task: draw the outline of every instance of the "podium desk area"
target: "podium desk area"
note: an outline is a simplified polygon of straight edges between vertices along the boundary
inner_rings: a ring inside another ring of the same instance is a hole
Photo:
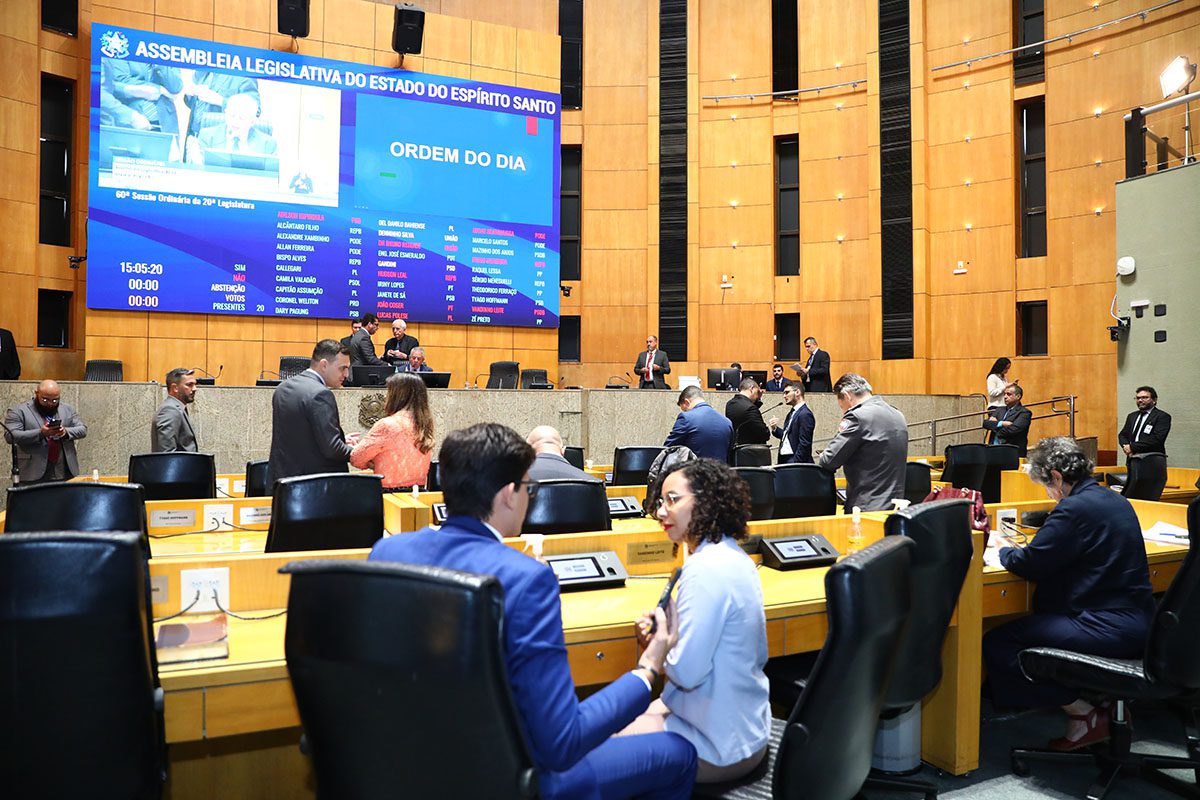
[[[1200,477],[1200,469],[1168,467],[1166,485],[1158,502],[1178,504],[1186,504],[1200,494],[1196,484]],[[1001,494],[1002,502],[1020,502],[1044,499],[1046,495],[1043,487],[1035,483],[1024,470],[1008,470],[1001,473]],[[1105,475],[1125,475],[1127,469],[1123,466],[1096,467],[1094,472],[1098,480],[1103,481]]]

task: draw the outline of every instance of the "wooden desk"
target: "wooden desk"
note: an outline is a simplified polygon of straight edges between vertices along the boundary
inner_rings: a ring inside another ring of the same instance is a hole
[[[385,526],[389,531],[406,530],[418,530],[433,523],[432,505],[444,502],[443,492],[422,492],[418,494],[404,493],[385,495],[385,501],[390,498],[395,507],[412,509],[415,515],[411,524],[416,527],[406,528],[395,528],[386,524],[387,518],[385,511]],[[606,497],[633,497],[644,506],[647,488],[644,484],[635,486],[605,486]]]
[[[1009,470],[1001,472],[1001,502],[1018,502],[1040,500],[1046,497],[1044,488],[1037,484],[1022,470]],[[1168,466],[1166,486],[1159,502],[1185,504],[1200,494],[1195,484],[1200,477],[1200,469],[1173,468]],[[1124,466],[1096,467],[1094,472],[1099,480],[1103,481],[1103,476],[1109,474],[1120,475],[1127,474]]]

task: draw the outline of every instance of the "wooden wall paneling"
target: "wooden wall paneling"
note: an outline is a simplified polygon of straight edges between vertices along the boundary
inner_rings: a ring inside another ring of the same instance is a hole
[[[0,199],[0,273],[33,275],[36,270],[37,245],[34,238],[30,236],[30,231],[36,230],[38,207],[34,203]]]
[[[619,170],[585,169],[582,175],[582,196],[588,208],[594,210],[644,210],[647,206],[647,172],[643,170]]]
[[[37,153],[39,123],[38,116],[38,105],[7,97],[0,97],[0,147],[32,153]]]
[[[168,371],[177,368],[189,369],[199,367],[215,375],[218,371],[218,364],[208,365],[208,343],[202,338],[149,338],[147,342],[147,379],[158,382],[165,385],[165,376]],[[202,373],[197,373],[197,377],[204,377]]]
[[[728,121],[727,114],[725,121],[713,121],[706,123],[703,136],[698,137],[698,160],[700,169],[716,166],[729,166],[733,161],[739,165],[762,164],[773,164],[774,156],[772,148],[764,148],[772,139],[772,118],[766,115],[751,117],[740,116],[736,122]],[[720,126],[728,126],[728,133],[722,130]],[[689,158],[692,149],[689,143]]]
[[[518,73],[549,78],[557,85],[561,70],[561,51],[560,40],[556,34],[525,29],[516,27],[516,69]]]
[[[634,305],[590,306],[581,317],[581,357],[583,362],[619,363],[625,366],[619,371],[632,370],[637,354],[645,348],[645,339],[648,334],[657,333],[657,322],[648,327],[645,308]]]
[[[1084,165],[1047,172],[1047,219],[1093,214],[1097,208],[1103,212],[1115,212],[1115,181],[1124,179],[1124,170],[1115,164],[1108,168],[1091,163]],[[1115,223],[1115,216],[1109,219]]]
[[[648,0],[633,0],[620,3],[584,3],[583,81],[584,85],[584,109],[590,103],[589,88],[593,86],[627,86],[644,85],[646,81],[649,53],[643,43],[647,41],[646,35]]]
[[[925,394],[930,392],[927,379],[927,362],[923,359],[884,360],[872,359],[866,376],[877,394]]]
[[[261,343],[262,351],[262,369],[274,372],[279,372],[279,359],[284,356],[296,356],[310,358],[314,347],[315,341],[291,341],[265,340]],[[265,376],[269,378],[274,378],[274,376]]]
[[[263,317],[263,342],[316,342],[316,319],[299,319]],[[311,343],[305,352],[311,352]]]
[[[1114,279],[1116,254],[1115,226],[1109,215],[1096,216],[1092,214],[1048,220],[1048,277],[1051,286],[1062,286],[1085,282],[1095,282]]]
[[[927,136],[930,146],[962,141],[968,136],[974,139],[990,135],[1010,133],[1013,125],[1013,114],[1011,102],[1011,84],[999,80],[982,84],[972,84],[970,89],[934,93],[928,96],[928,110],[929,118]]]
[[[847,362],[867,362],[872,358],[878,358],[879,342],[870,342],[863,333],[867,328],[866,320],[870,310],[870,301],[866,298],[859,300],[823,302],[803,302],[801,306],[801,337],[814,336],[818,341],[821,348],[829,353],[833,364],[833,378],[845,371]]]
[[[773,297],[774,253],[770,246],[746,246],[740,245],[736,248],[725,246],[701,247],[698,268],[698,291],[695,295],[701,305],[741,304],[748,303],[770,303]],[[723,276],[728,276],[734,288],[725,290],[720,288]]]
[[[839,235],[846,241],[867,239],[869,223],[867,211],[868,204],[865,195],[855,198],[815,201],[802,204],[800,214],[800,238],[802,242],[836,242]]]
[[[934,233],[929,236],[930,248],[929,262],[930,276],[930,293],[942,295],[987,291],[1012,290],[1015,272],[1013,252],[1014,246],[1014,229],[1012,225],[988,228]],[[968,273],[954,276],[953,271],[961,259]]]
[[[500,70],[515,71],[517,62],[517,41],[515,28],[476,20],[471,23],[471,61],[473,66]]]
[[[208,22],[199,22],[156,15],[154,19],[154,31],[164,34],[208,40],[212,39],[214,28],[210,18]]]
[[[771,3],[767,0],[709,0],[700,6],[696,36],[699,52],[698,75],[700,82],[729,81],[733,75],[739,87],[730,91],[714,92],[720,94],[762,91],[762,87],[746,89],[742,84],[751,79],[771,79]]]
[[[210,338],[206,343],[206,369],[215,374],[222,364],[224,368],[218,381],[219,385],[253,386],[262,370],[268,369],[275,373],[278,369],[278,361],[277,357],[269,366],[263,362],[263,345],[260,339],[248,339],[243,341],[215,339]],[[270,378],[274,376],[264,376]]]
[[[277,5],[270,0],[214,0],[213,13],[214,25],[246,32],[265,34],[277,28],[268,27],[272,24],[271,12]]]
[[[467,333],[469,326],[465,325],[418,325],[414,324],[407,329],[423,346],[436,349],[449,348],[467,348]]]
[[[1109,313],[1116,289],[1113,280],[1089,284],[1079,283],[1070,286],[1050,288],[1048,294],[1048,309],[1049,351],[1055,355],[1097,355],[1115,356],[1116,346],[1110,339],[1107,326],[1114,323]]]
[[[620,170],[638,172],[646,170],[647,142],[645,124],[598,124],[588,129],[584,152],[585,170]]]
[[[1014,180],[1015,146],[1012,134],[1007,132],[981,137],[973,136],[969,142],[961,135],[954,141],[929,147],[928,184],[931,188],[961,186],[969,179],[973,185],[986,185],[994,181],[1010,181]]]
[[[846,199],[866,197],[869,185],[870,160],[864,153],[853,153],[840,158],[806,158],[802,149],[800,167],[800,199],[802,203],[834,199],[840,194]]]
[[[869,26],[867,4],[845,3],[838,0],[800,0],[798,11],[799,30],[799,67],[802,74],[828,69],[838,63],[847,68],[861,62],[867,49]],[[807,85],[803,80],[801,86]]]
[[[260,342],[263,338],[263,324],[264,318],[260,316],[242,316],[210,314],[207,318],[207,328],[206,337],[210,340],[219,340],[248,341]]]
[[[535,327],[516,327],[512,329],[513,335],[512,347],[519,350],[532,350],[553,351],[557,354],[558,344],[558,329],[551,329]]]
[[[32,187],[38,187],[37,176],[38,163],[36,155],[32,153],[0,148],[0,199],[6,199],[27,202],[36,199],[37,194],[30,191]]]
[[[808,106],[802,106],[800,117],[800,154],[802,159],[835,158],[865,151],[868,121],[864,94],[860,93],[852,101],[849,97],[844,101],[845,105],[840,109],[808,110]]]
[[[647,126],[648,97],[651,90],[645,85],[633,86],[595,86],[589,88],[588,101],[580,112],[586,125],[606,124],[623,124],[657,128],[656,125]],[[603,169],[607,166],[602,162],[597,162],[594,168]],[[590,149],[585,158],[590,159]]]
[[[148,380],[147,364],[149,339],[117,336],[99,336],[87,335],[85,345],[87,359],[115,359],[123,362],[123,377],[125,381],[140,382]]]
[[[715,166],[702,170],[698,190],[700,208],[727,207],[730,199],[736,199],[740,206],[774,205],[774,167],[771,163],[736,166]],[[771,148],[770,142],[762,142],[764,147]]]
[[[963,358],[995,359],[998,355],[991,355],[998,350],[1006,354],[1013,348],[1015,341],[1015,300],[1011,291],[995,291],[964,296],[931,295],[929,308],[930,318],[930,357],[934,359]],[[931,388],[935,391],[942,391],[935,382]]]
[[[202,23],[212,23],[214,19],[214,0],[155,0],[154,7],[154,13],[158,16]]]
[[[995,354],[988,357],[973,358],[949,357],[929,360],[930,386],[932,391],[942,393],[962,394],[981,393],[985,391],[987,373],[997,357],[1004,356],[1012,358],[1012,347],[998,337],[992,343]],[[1014,364],[1009,376],[1020,380],[1023,386],[1026,382],[1024,374],[1020,372],[1019,365]]]
[[[149,312],[135,312],[89,309],[87,316],[87,335],[92,336],[115,336],[144,338],[148,336],[149,326]]]
[[[770,303],[752,304],[702,305],[699,309],[699,330],[704,332],[701,342],[701,360],[728,365],[734,361],[770,360],[772,354],[773,318]]]
[[[28,301],[36,296],[36,278],[31,275],[3,274],[2,278],[5,288],[0,294],[0,325],[12,331],[18,348],[32,348],[36,343],[36,304]],[[26,357],[23,351],[21,357]]]
[[[801,243],[801,275],[802,283],[801,298],[807,302],[864,300],[879,289],[879,264],[869,263],[866,254],[868,249],[864,239],[845,241],[839,244],[835,241]]]
[[[773,245],[774,231],[774,208],[768,204],[750,206],[740,205],[736,207],[726,206],[700,209],[697,216],[699,227],[699,246],[703,248],[712,247],[726,248],[736,240],[740,246],[764,246]]]
[[[1034,257],[1015,259],[1016,288],[1018,292],[1031,290],[1038,291],[1044,297],[1048,286],[1048,269],[1046,257]]]
[[[503,348],[472,347],[466,350],[466,369],[464,373],[464,382],[468,378],[473,382],[482,386],[486,385],[491,363],[498,361],[507,361],[514,360],[512,347],[508,346]]]
[[[557,30],[557,3],[551,0],[472,0],[442,0],[440,4],[440,14],[473,19],[520,28],[528,28],[548,34],[555,34]]]
[[[645,245],[645,233],[647,222],[647,211],[642,209],[598,210],[588,209],[585,203],[582,213],[582,240],[587,243],[586,247],[602,249],[623,249],[631,247],[641,247]]]
[[[1016,208],[1015,183],[1012,179],[981,184],[972,181],[969,186],[964,183],[954,186],[928,190],[929,216],[929,229],[934,232],[962,231],[966,222],[971,222],[973,231],[1003,226],[1012,224]]]
[[[970,3],[957,3],[952,0],[927,0],[925,4],[925,35],[927,47],[931,50],[943,47],[961,46],[964,41],[970,42],[992,35],[1011,31],[1011,4],[1004,0],[980,0]],[[984,49],[981,53],[969,52],[961,58],[992,51]]]

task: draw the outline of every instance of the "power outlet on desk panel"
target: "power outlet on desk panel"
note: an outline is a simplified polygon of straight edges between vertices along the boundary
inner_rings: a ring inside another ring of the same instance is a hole
[[[228,567],[185,570],[180,571],[180,610],[187,609],[199,593],[199,600],[188,611],[193,613],[214,612],[219,610],[212,596],[215,592],[222,608],[229,608],[229,590],[230,576]]]

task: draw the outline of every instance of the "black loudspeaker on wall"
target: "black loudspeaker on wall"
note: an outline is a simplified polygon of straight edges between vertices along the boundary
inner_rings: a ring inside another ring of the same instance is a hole
[[[278,30],[281,34],[304,38],[309,35],[309,0],[277,0],[278,22]]]
[[[397,4],[395,10],[392,43],[393,50],[400,54],[416,54],[421,52],[422,46],[425,17],[425,11],[408,4]]]

